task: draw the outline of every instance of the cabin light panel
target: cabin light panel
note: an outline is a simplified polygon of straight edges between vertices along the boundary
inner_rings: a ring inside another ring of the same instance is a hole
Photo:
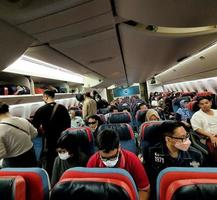
[[[39,77],[64,81],[83,84],[84,83],[84,79],[82,76],[65,69],[58,66],[53,65],[27,56],[22,56],[12,64],[2,71],[6,72],[19,74],[24,75]]]

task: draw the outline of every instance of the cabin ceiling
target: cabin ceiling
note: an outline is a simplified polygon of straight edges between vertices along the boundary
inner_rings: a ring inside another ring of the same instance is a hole
[[[184,0],[180,1],[172,0],[81,0],[2,0],[0,3],[0,23],[4,23],[14,29],[14,32],[6,42],[10,44],[7,49],[0,49],[0,53],[9,54],[13,49],[13,54],[10,59],[0,57],[0,69],[6,68],[8,64],[26,50],[25,54],[33,57],[65,68],[86,76],[103,80],[98,87],[106,87],[112,84],[123,85],[129,85],[135,82],[145,82],[146,80],[178,63],[177,60],[191,56],[217,41],[217,32],[215,27],[207,31],[184,33],[158,32],[157,27],[173,27],[177,28],[190,27],[213,26],[217,24],[217,1],[211,0]],[[217,62],[217,57],[210,60],[207,59],[203,61],[203,69],[212,66],[214,69]],[[7,37],[8,31],[1,26],[1,42]],[[25,42],[16,41],[17,37]],[[190,70],[194,63],[187,68]],[[211,73],[217,76],[217,73]]]

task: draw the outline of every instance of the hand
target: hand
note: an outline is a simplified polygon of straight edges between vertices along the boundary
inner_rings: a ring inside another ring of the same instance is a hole
[[[211,142],[215,148],[216,146],[217,148],[217,137],[213,136],[210,137]]]

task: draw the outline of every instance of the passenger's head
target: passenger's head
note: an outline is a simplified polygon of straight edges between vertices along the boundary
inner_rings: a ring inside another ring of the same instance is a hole
[[[60,137],[57,143],[57,151],[60,158],[60,159],[65,160],[69,158],[69,157],[73,157],[77,159],[78,157],[79,149],[76,135],[72,134],[65,134]]]
[[[75,118],[76,114],[76,111],[72,109],[69,110],[69,114],[71,118],[71,119]]]
[[[108,167],[115,167],[118,162],[119,158],[120,147],[119,143],[119,139],[118,135],[114,130],[110,129],[106,129],[102,131],[97,135],[97,142],[96,142],[99,152],[100,157],[102,162]]]
[[[45,90],[43,94],[43,97],[42,98],[45,103],[47,103],[52,102],[55,96],[55,91],[53,90]]]
[[[180,107],[183,108],[187,108],[188,102],[187,100],[181,100],[180,103]]]
[[[160,117],[157,111],[153,109],[148,109],[148,110],[146,114],[146,121],[159,121],[160,119]]]
[[[84,98],[90,98],[91,97],[90,92],[86,92],[84,95]]]
[[[138,106],[139,109],[137,110],[145,110],[143,111],[148,110],[148,108],[146,104],[144,103],[140,103]]]
[[[9,112],[9,107],[6,103],[2,102],[0,102],[0,115],[3,114],[5,114]]]
[[[197,98],[198,105],[200,109],[204,112],[206,112],[210,111],[212,104],[212,97],[208,96],[201,96]]]
[[[118,111],[118,110],[117,106],[113,105],[111,105],[110,108],[110,112],[113,113],[117,113]]]
[[[162,123],[159,130],[164,134],[166,143],[167,146],[170,151],[176,151],[178,150],[187,151],[191,143],[189,139],[190,135],[186,131],[183,124],[181,122],[173,121],[168,121],[170,122],[166,122]]]
[[[99,116],[95,115],[91,115],[93,116],[89,116],[87,119],[87,125],[92,129],[90,130],[95,131],[100,124],[101,124],[101,120]]]

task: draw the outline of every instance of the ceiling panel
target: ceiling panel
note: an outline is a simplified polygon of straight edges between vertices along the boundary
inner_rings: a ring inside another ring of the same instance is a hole
[[[66,26],[62,26],[58,28],[53,29],[49,31],[41,32],[43,33],[34,34],[34,38],[35,37],[42,42],[48,42],[53,41],[58,39],[63,40],[67,39],[68,36],[71,39],[80,37],[83,35],[85,35],[96,32],[100,30],[110,28],[114,25],[114,21],[113,16],[111,12],[105,14],[103,14],[97,17],[90,18],[86,20],[71,24]]]
[[[189,36],[180,36],[160,34],[142,30],[122,23],[119,27],[121,37],[121,41],[122,45],[127,74],[130,83],[137,82],[144,82],[144,81],[157,73],[159,73],[168,68],[176,64],[178,59],[184,56],[189,56],[211,43],[217,40],[217,34],[215,33],[207,35]]]
[[[213,25],[217,24],[217,1],[213,0],[180,0],[143,0],[116,0],[115,2],[117,14],[121,17],[139,22],[146,25],[155,25],[169,27],[193,27],[202,26]]]
[[[115,28],[110,30],[101,32],[81,39],[75,40],[67,40],[63,42],[51,43],[51,46],[57,49],[73,59],[76,60],[92,69],[92,70],[97,72],[105,77],[110,78],[122,78],[125,76],[123,63],[121,57],[119,44],[117,38]]]
[[[71,24],[78,23],[94,17],[99,16],[107,12],[110,12],[111,10],[110,4],[108,0],[96,0],[94,1],[90,1],[86,3],[79,6],[64,10],[60,12],[37,19],[31,21],[23,24],[19,25],[19,28],[25,31],[30,34],[38,34],[46,31],[50,31],[54,29],[67,26]]]

